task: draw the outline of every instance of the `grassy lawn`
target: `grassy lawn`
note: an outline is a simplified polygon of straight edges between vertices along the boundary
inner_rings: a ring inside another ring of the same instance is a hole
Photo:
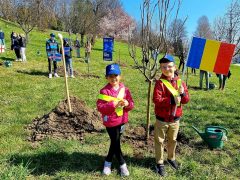
[[[30,35],[30,42],[26,48],[27,63],[14,62],[15,57],[14,52],[8,49],[4,54],[0,54],[0,62],[7,60],[13,61],[13,66],[9,68],[0,65],[0,179],[120,179],[117,163],[115,163],[112,175],[105,177],[101,176],[102,165],[109,146],[109,139],[107,133],[86,135],[84,143],[72,140],[59,140],[47,139],[40,143],[34,145],[27,140],[28,133],[25,128],[35,117],[44,115],[49,112],[61,101],[65,99],[65,86],[63,77],[48,79],[48,64],[45,52],[45,42],[51,31],[41,32],[34,30]],[[181,121],[181,130],[190,140],[192,144],[180,146],[181,150],[177,155],[177,159],[181,164],[180,170],[174,171],[166,165],[168,176],[164,179],[240,179],[240,101],[239,97],[240,91],[240,66],[231,65],[232,77],[228,79],[224,92],[217,89],[206,91],[197,89],[199,82],[199,70],[196,76],[189,73],[188,78],[189,91],[191,100],[184,108],[184,116]],[[133,60],[129,57],[127,44],[115,42],[113,61],[118,61],[120,56],[121,63],[125,63],[127,67],[122,67],[123,81],[131,91],[135,104],[135,109],[130,113],[129,122],[130,126],[137,126],[146,122],[146,112],[147,84],[144,78],[133,66]],[[106,65],[110,63],[102,61],[102,40],[98,38],[91,55],[90,74],[100,76],[100,78],[85,78],[78,76],[74,79],[69,79],[70,95],[84,100],[89,107],[96,108],[96,98],[100,90],[106,83],[104,75]],[[154,171],[154,154],[147,150],[142,158],[135,158],[131,144],[123,143],[123,149],[130,172],[129,179],[160,179]],[[225,127],[230,132],[222,150],[210,150],[203,143],[199,135],[189,126],[193,125],[202,130],[208,125],[216,125]],[[10,48],[10,35],[11,31],[22,32],[15,25],[0,20],[0,27],[5,33],[7,47]],[[73,69],[79,73],[87,75],[87,66],[82,58],[77,58],[73,51]],[[209,80],[218,86],[218,79],[214,73]],[[151,124],[153,124],[155,120],[152,106]],[[81,49],[81,56],[83,57],[85,49]],[[37,55],[38,50],[41,54]]]

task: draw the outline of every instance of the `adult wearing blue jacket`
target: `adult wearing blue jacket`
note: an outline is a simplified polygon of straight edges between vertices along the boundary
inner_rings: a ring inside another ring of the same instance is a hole
[[[57,73],[57,60],[59,52],[59,47],[57,41],[55,39],[55,34],[53,33],[50,34],[50,38],[51,39],[47,40],[46,45],[46,49],[48,60],[49,77],[50,78],[52,78],[52,64],[53,62],[54,70],[54,77],[59,77]]]

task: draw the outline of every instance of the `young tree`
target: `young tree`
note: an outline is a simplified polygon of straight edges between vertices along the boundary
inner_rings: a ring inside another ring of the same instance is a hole
[[[231,43],[236,44],[236,47],[234,55],[235,56],[240,54],[240,19],[240,4],[239,0],[233,0],[230,5],[225,16],[226,17],[227,27],[227,42]]]
[[[131,34],[136,25],[135,24],[134,20],[120,7],[109,11],[108,15],[103,18],[102,19],[100,22],[100,30],[101,34],[120,38],[126,40],[128,39],[128,33],[131,32]]]
[[[235,51],[233,56],[236,56],[240,54],[240,32],[239,34],[240,28],[240,5],[239,1],[235,0],[236,1],[232,1],[230,5],[227,9],[227,11],[224,15],[223,17],[219,17],[215,19],[213,28],[213,32],[214,38],[220,41],[225,41],[229,43],[236,44],[236,46]]]
[[[94,16],[92,23],[92,31],[93,37],[92,35],[93,41],[94,44],[95,42],[95,37],[99,32],[100,23],[101,19],[108,15],[109,11],[113,10],[111,9],[116,9],[121,7],[122,6],[120,1],[118,0],[90,0],[91,5]]]
[[[208,19],[207,16],[203,16],[199,18],[198,21],[198,25],[196,30],[194,34],[196,36],[204,38],[211,39],[212,37],[212,32],[210,24]]]
[[[14,7],[13,5],[15,1],[16,0],[0,0],[0,16],[5,19],[9,21],[10,20],[11,22],[14,18],[13,17],[13,11]]]
[[[52,13],[52,12],[54,8],[55,0],[20,0],[15,3],[15,4],[13,12],[14,12],[15,20],[19,25],[20,27],[24,32],[26,36],[27,42],[29,33],[33,30],[34,27],[38,27],[42,29],[46,28],[47,27],[49,22],[52,21],[51,17],[53,17],[54,13]]]
[[[186,49],[187,43],[187,33],[186,28],[184,25],[187,19],[187,17],[185,20],[177,19],[173,21],[170,25],[168,29],[168,41],[174,49],[174,52],[177,57],[178,57],[180,61],[180,65],[184,65],[182,66],[184,67],[186,55],[187,55],[187,47]],[[179,69],[180,71],[180,67],[179,65]]]
[[[219,41],[226,40],[227,28],[226,23],[226,19],[221,17],[219,17],[215,19],[213,25],[213,35],[214,39],[218,40]]]
[[[141,32],[140,43],[141,47],[142,59],[139,59],[136,55],[136,46],[133,42],[134,37],[129,37],[129,52],[139,70],[144,76],[148,82],[147,115],[147,125],[146,130],[147,128],[146,135],[147,139],[149,138],[150,116],[150,110],[151,96],[152,86],[153,80],[157,72],[157,56],[152,55],[153,50],[159,50],[161,46],[166,53],[169,47],[166,42],[167,24],[177,17],[179,9],[181,4],[181,0],[151,0],[144,0],[142,6],[140,7],[141,11]],[[157,31],[153,33],[153,27],[154,22],[159,22]],[[157,42],[151,40],[157,38]],[[156,36],[157,33],[157,37]]]
[[[83,46],[84,42],[84,35],[88,33],[92,32],[94,15],[93,16],[92,6],[90,2],[91,1],[81,0],[74,0],[73,3],[70,8],[70,17],[68,18],[71,18],[72,25],[71,30],[72,28],[73,33],[79,33],[81,37],[81,43]]]

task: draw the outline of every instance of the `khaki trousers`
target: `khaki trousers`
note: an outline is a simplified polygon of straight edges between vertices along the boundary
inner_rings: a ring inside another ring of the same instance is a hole
[[[179,129],[179,121],[173,122],[162,122],[158,120],[156,120],[154,128],[154,133],[155,149],[155,153],[156,163],[158,164],[162,164],[164,163],[164,159],[163,155],[164,151],[164,141],[166,137],[168,141],[167,147],[168,159],[173,160],[175,160],[175,151],[177,143],[176,138],[177,140],[177,136]]]

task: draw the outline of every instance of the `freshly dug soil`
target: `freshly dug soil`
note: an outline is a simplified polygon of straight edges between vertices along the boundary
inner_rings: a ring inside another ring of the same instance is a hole
[[[44,116],[35,118],[31,124],[26,128],[30,131],[30,135],[27,139],[32,142],[40,141],[46,138],[50,137],[56,139],[75,139],[80,141],[84,140],[84,134],[94,132],[99,133],[105,128],[102,124],[100,115],[98,111],[87,107],[85,103],[81,100],[75,97],[71,97],[72,113],[69,113],[68,108],[67,100],[62,101],[50,112]],[[149,138],[146,142],[146,130],[145,125],[141,125],[135,127],[127,126],[125,131],[123,135],[122,141],[128,143],[133,147],[134,155],[139,158],[143,157],[146,152],[154,153],[154,127],[150,126]],[[177,146],[176,152],[180,153],[181,148],[181,144],[189,145],[189,140],[181,130],[178,134],[177,140],[180,146]],[[165,145],[168,143],[166,141]]]
[[[146,130],[145,125],[140,125],[142,126],[132,127],[127,127],[126,131],[123,135],[123,142],[128,142],[133,148],[134,153],[135,157],[137,157],[142,158],[146,152],[153,153],[154,153],[154,126],[150,126],[149,137],[148,141],[147,139],[146,141]],[[189,145],[189,141],[190,141],[182,131],[179,131],[177,139],[178,145],[176,148],[176,152],[179,153],[181,152],[181,144]],[[166,150],[167,140],[165,140],[165,152]]]
[[[53,137],[51,138],[61,139],[63,138],[68,139],[72,139],[83,140],[84,135],[85,133],[100,132],[104,128],[102,124],[100,115],[97,110],[94,110],[86,106],[84,102],[75,97],[71,97],[70,100],[71,101],[72,113],[69,113],[68,108],[67,100],[62,101],[50,112],[42,117],[33,119],[33,122],[26,128],[31,131],[30,135],[31,136],[27,139],[33,142],[36,141],[40,141],[47,137]]]
[[[59,75],[63,77],[64,75],[64,70],[63,66],[58,66],[58,70],[57,68],[58,75]],[[80,74],[80,73],[74,70],[74,69],[73,67],[73,72],[74,76],[79,76]]]
[[[94,78],[99,79],[100,77],[101,76],[90,74],[82,74],[74,70],[73,69],[73,73],[75,77],[90,78]],[[59,66],[58,69],[58,73],[62,78],[64,75],[64,71],[63,66]]]

